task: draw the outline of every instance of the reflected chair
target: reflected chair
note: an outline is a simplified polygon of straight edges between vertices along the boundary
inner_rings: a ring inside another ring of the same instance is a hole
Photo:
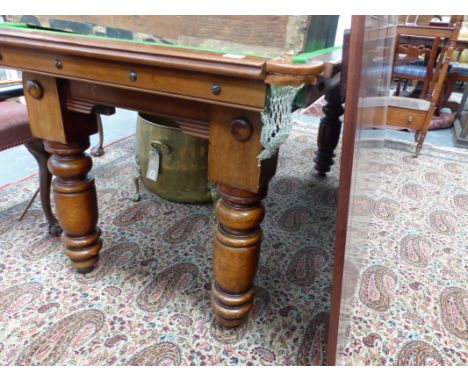
[[[439,58],[431,81],[426,99],[417,99],[408,97],[390,96],[366,98],[363,102],[363,107],[376,109],[376,115],[380,115],[385,112],[385,108],[387,108],[387,125],[415,131],[415,139],[417,143],[415,153],[415,158],[419,155],[431,122],[440,100],[443,86],[452,54],[453,50],[452,45],[444,48]]]
[[[392,74],[392,78],[398,80],[397,89],[395,95],[400,95],[400,86],[403,79],[406,88],[408,81],[415,81],[424,83],[419,98],[426,99],[428,95],[430,85],[433,77],[436,64],[441,53],[447,46],[455,44],[460,30],[460,23],[456,24],[448,27],[440,27],[417,25],[398,25],[397,30],[393,67]]]
[[[402,35],[397,32],[394,61],[393,65],[392,78],[398,80],[397,88],[395,95],[399,96],[401,83],[405,80],[405,88],[409,81],[423,82],[423,87],[419,98],[425,98],[427,93],[428,87],[433,75],[433,71],[438,49],[440,45],[440,37],[431,38],[428,42],[431,46],[421,45],[416,45],[409,43],[401,43]],[[409,37],[405,35],[407,41]]]
[[[35,158],[39,167],[39,174],[40,186],[24,210],[19,219],[21,220],[39,192],[43,211],[48,223],[49,235],[57,236],[62,232],[59,224],[51,209],[50,197],[51,179],[52,176],[47,167],[47,161],[50,155],[46,152],[42,141],[33,137],[30,130],[27,108],[25,105],[15,102],[4,100],[7,98],[16,97],[22,95],[22,87],[20,84],[12,87],[4,87],[0,88],[0,151],[17,146],[24,145]]]

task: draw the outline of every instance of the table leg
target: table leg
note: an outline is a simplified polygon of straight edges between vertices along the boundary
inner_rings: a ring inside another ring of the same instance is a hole
[[[263,195],[240,190],[221,185],[218,189],[221,198],[216,206],[216,214],[218,222],[215,232],[213,263],[214,275],[215,280],[212,287],[212,306],[217,319],[223,325],[227,327],[234,327],[240,325],[245,319],[252,308],[255,289],[253,282],[257,270],[262,234],[259,226],[264,216],[264,208],[261,202]]]
[[[94,179],[89,173],[92,167],[92,158],[84,152],[90,146],[89,136],[72,143],[66,144],[47,141],[45,145],[46,149],[51,155],[48,162],[48,166],[51,172],[55,177],[52,184],[57,215],[63,231],[62,238],[65,248],[65,252],[70,258],[79,273],[86,273],[92,270],[98,260],[99,252],[101,248],[100,231],[97,227],[98,214],[97,199]]]
[[[321,120],[319,127],[317,142],[318,149],[315,153],[315,168],[318,172],[322,176],[329,172],[331,167],[334,163],[333,159],[335,155],[334,152],[339,140],[342,124],[340,118],[344,114],[344,109],[342,105],[342,97],[340,93],[340,87],[338,86],[331,89],[325,96],[327,103],[323,108],[323,111],[325,115]]]

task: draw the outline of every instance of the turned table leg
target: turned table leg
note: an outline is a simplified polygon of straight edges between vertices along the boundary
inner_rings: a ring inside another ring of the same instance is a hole
[[[54,142],[45,142],[46,149],[51,155],[48,162],[48,166],[51,172],[55,177],[52,184],[57,215],[63,231],[62,238],[65,248],[65,252],[70,258],[78,272],[83,273],[91,271],[97,262],[102,243],[100,239],[100,231],[97,227],[98,215],[97,199],[94,181],[93,177],[88,174],[92,166],[92,159],[84,152],[89,146],[89,136],[77,142],[65,144]]]
[[[212,305],[217,319],[223,326],[232,327],[240,325],[244,320],[252,308],[255,289],[253,283],[257,270],[262,234],[259,226],[264,216],[264,208],[261,202],[264,195],[257,194],[220,185],[219,192],[221,198],[216,207],[216,214],[218,222],[215,232],[213,262],[214,276],[215,280],[212,287]]]
[[[334,150],[335,150],[339,140],[342,124],[340,118],[344,111],[342,104],[342,99],[339,86],[335,87],[325,94],[325,99],[328,103],[322,108],[325,115],[321,120],[319,127],[317,142],[318,149],[315,153],[316,155],[314,159],[316,169],[320,175],[324,175],[331,170],[330,169],[334,162]]]

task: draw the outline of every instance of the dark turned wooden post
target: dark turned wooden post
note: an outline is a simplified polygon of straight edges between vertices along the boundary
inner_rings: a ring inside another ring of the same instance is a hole
[[[49,159],[48,166],[51,172],[55,177],[52,184],[57,215],[63,230],[62,238],[65,248],[65,253],[69,256],[78,272],[86,273],[92,270],[97,262],[102,243],[100,239],[100,231],[97,227],[98,211],[96,191],[93,177],[88,174],[92,167],[92,161],[90,156],[84,152],[90,146],[89,136],[76,142],[65,144],[53,142],[45,142],[46,150],[52,155]]]
[[[336,86],[324,95],[327,103],[322,109],[325,115],[321,120],[317,140],[318,149],[315,153],[316,155],[314,159],[315,164],[315,168],[322,177],[331,170],[330,169],[334,162],[334,150],[336,149],[340,135],[342,123],[340,119],[344,112],[344,109],[342,105],[343,99],[341,93],[340,87]]]
[[[264,217],[264,208],[261,201],[265,196],[220,185],[218,189],[221,198],[216,207],[216,213],[218,224],[215,233],[213,264],[215,280],[212,287],[212,304],[216,317],[221,324],[227,327],[235,327],[242,323],[252,308],[255,289],[253,283],[257,269],[262,235],[260,224]]]

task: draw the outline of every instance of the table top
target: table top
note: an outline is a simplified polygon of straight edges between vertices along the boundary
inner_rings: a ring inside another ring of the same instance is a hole
[[[305,52],[295,56],[271,57],[264,55],[245,55],[241,52],[209,49],[195,46],[176,45],[150,41],[117,39],[104,36],[85,35],[51,29],[20,23],[0,23],[0,32],[1,40],[0,45],[19,45],[28,46],[32,49],[51,50],[60,53],[77,54],[79,50],[83,54],[92,54],[96,57],[100,56],[109,58],[112,53],[122,61],[131,61],[135,60],[149,64],[163,64],[163,60],[171,60],[170,66],[181,64],[180,68],[191,69],[189,61],[195,61],[214,64],[207,70],[211,73],[224,66],[222,73],[249,78],[265,78],[268,73],[295,76],[307,76],[320,74],[323,69],[324,60],[330,64],[337,64],[341,62],[341,46]],[[212,66],[219,64],[217,69]],[[186,60],[183,66],[182,60]]]
[[[80,34],[72,32],[33,25],[24,23],[0,22],[0,28],[16,29],[31,32],[40,32],[54,34],[97,39],[99,40],[129,42],[157,46],[182,48],[209,52],[238,55],[245,55],[245,52],[240,51],[217,49],[213,49],[196,45],[184,45],[144,40],[119,38],[95,35],[96,34]],[[322,55],[330,54],[328,53],[341,50],[341,46],[335,46],[319,49],[307,50],[295,55],[291,56],[291,60],[295,63],[305,63],[312,58]],[[264,53],[254,53],[249,56],[277,59],[277,56],[271,55]],[[255,50],[255,46],[253,46],[252,50]]]
[[[0,66],[53,77],[68,80],[68,85],[62,88],[72,93],[67,99],[77,100],[76,92],[89,84],[117,89],[122,89],[207,103],[258,111],[264,110],[268,101],[268,86],[298,86],[304,84],[318,84],[319,77],[334,74],[326,67],[340,64],[341,48],[327,49],[314,52],[306,52],[300,56],[295,56],[296,63],[291,57],[285,58],[244,55],[239,52],[216,51],[202,48],[172,45],[154,42],[126,40],[90,35],[83,35],[34,27],[23,24],[3,23],[0,27]],[[121,94],[116,105],[128,104],[127,97]],[[80,99],[100,98],[95,94],[80,94]],[[99,92],[103,93],[106,89],[101,87]],[[73,108],[77,109],[79,105],[74,103]],[[320,58],[327,60],[327,65]],[[112,94],[106,93],[109,99]]]

